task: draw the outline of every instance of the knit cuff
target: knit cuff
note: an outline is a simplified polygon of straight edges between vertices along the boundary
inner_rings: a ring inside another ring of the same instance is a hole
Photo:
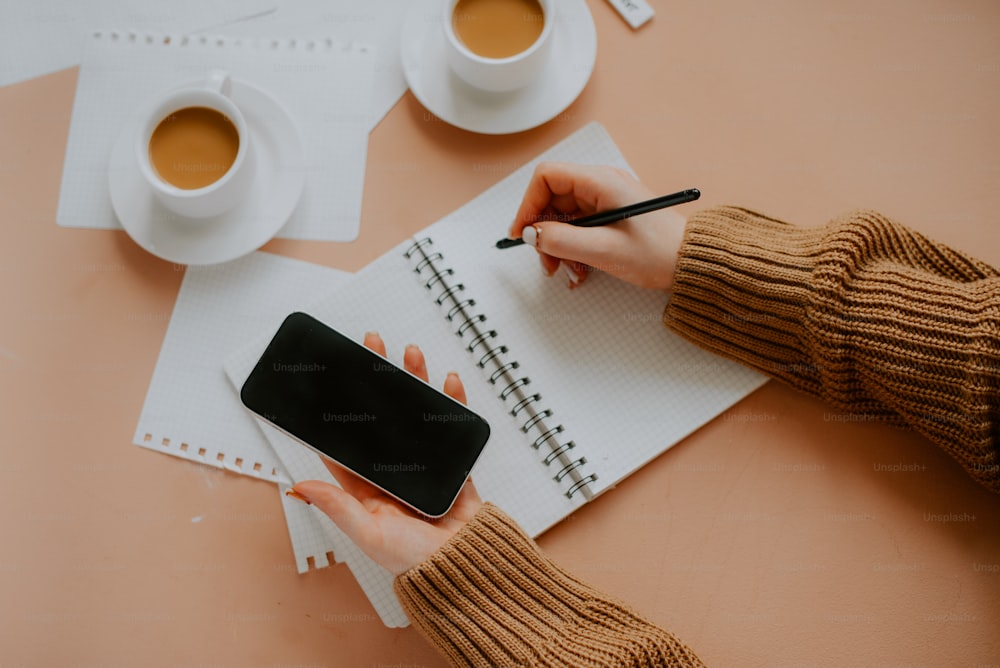
[[[574,578],[548,559],[512,519],[489,502],[456,535],[426,561],[396,578],[394,588],[408,616],[423,635],[457,666],[605,666],[650,665],[679,666],[701,665],[696,656],[673,636],[636,615],[632,610]]]
[[[856,211],[816,228],[801,228],[743,209],[724,207],[700,212],[689,219],[675,275],[674,293],[664,315],[665,324],[694,343],[754,368],[828,401],[849,417],[915,428],[951,454],[975,479],[994,491],[1000,491],[1000,412],[996,400],[1000,379],[1000,339],[996,336],[1000,301],[1000,270],[931,240],[873,211]]]
[[[673,330],[699,345],[813,393],[819,393],[815,363],[805,352],[803,322],[809,299],[809,279],[816,262],[824,232],[823,228],[801,228],[742,208],[721,207],[697,212],[688,221],[675,275],[673,293],[664,314],[664,323]]]

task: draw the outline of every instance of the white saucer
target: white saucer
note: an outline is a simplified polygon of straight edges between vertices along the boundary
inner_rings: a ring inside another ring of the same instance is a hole
[[[244,81],[232,80],[231,96],[248,123],[255,159],[255,174],[253,184],[246,200],[227,212],[211,218],[195,220],[179,216],[162,205],[140,173],[135,161],[133,142],[139,119],[126,123],[113,148],[109,166],[109,183],[112,206],[121,225],[138,245],[153,255],[175,263],[190,265],[209,265],[233,260],[257,249],[277,234],[294,211],[302,192],[305,175],[301,142],[294,123],[286,111],[264,91]]]
[[[592,72],[596,58],[597,42],[593,19],[585,0],[560,0],[552,37],[552,51],[539,77],[525,88],[508,93],[490,93],[473,88],[457,77],[446,62],[445,38],[440,19],[444,0],[419,0],[413,3],[402,27],[401,53],[403,72],[411,91],[424,107],[441,119],[462,129],[485,134],[505,134],[523,131],[547,122],[567,108],[583,90]]]

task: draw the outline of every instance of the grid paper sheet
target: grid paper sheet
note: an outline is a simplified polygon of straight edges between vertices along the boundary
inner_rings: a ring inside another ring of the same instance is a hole
[[[289,113],[298,130],[303,150],[305,184],[297,208],[279,233],[279,237],[349,242],[358,235],[366,160],[372,84],[376,60],[374,47],[325,39],[259,38],[206,35],[169,35],[110,29],[89,34],[76,90],[57,213],[57,223],[62,226],[121,229],[111,205],[108,178],[109,156],[121,130],[159,94],[174,87],[204,79],[210,69],[220,69],[266,92]]]
[[[323,568],[330,565],[330,556],[338,563],[345,563],[352,572],[385,625],[392,627],[407,626],[408,620],[392,590],[393,576],[363,553],[332,521],[316,508],[286,497],[283,502],[298,572],[303,573],[312,568]],[[318,456],[313,452],[259,418],[252,417],[258,426],[260,435],[267,439],[292,482],[314,479],[338,485]],[[234,388],[240,388],[270,337],[266,336],[258,345],[244,347],[243,352],[231,357],[226,366]],[[297,309],[291,303],[284,315]],[[277,330],[277,323],[267,331]],[[282,485],[282,491],[288,489],[289,485]]]
[[[462,295],[476,300],[475,309],[498,334],[495,343],[508,347],[496,364],[515,361],[552,412],[548,425],[561,425],[560,442],[574,441],[573,458],[585,457],[587,470],[596,472],[595,494],[606,490],[766,381],[764,377],[685,343],[663,327],[659,320],[667,297],[595,273],[583,289],[570,292],[561,281],[542,279],[531,249],[495,250],[493,242],[504,235],[536,163],[544,158],[629,167],[602,127],[592,123],[417,236],[432,238],[435,270],[452,286],[462,284]],[[478,366],[482,353],[467,353],[468,335],[456,337],[457,322],[447,321],[448,306],[434,303],[446,286],[415,273],[413,263],[402,256],[415,240],[407,240],[305,310],[359,342],[365,331],[376,329],[385,339],[390,360],[400,365],[404,345],[417,342],[426,353],[432,385],[440,386],[447,371],[457,370],[465,382],[469,405],[492,424],[491,439],[471,475],[482,497],[501,506],[535,537],[584,503],[581,494],[568,499],[566,485],[553,479],[558,467],[546,455],[552,450],[531,445],[537,434],[511,415],[509,405],[498,398],[499,387],[489,382],[496,365]],[[320,461],[302,448],[285,453],[278,430],[260,423],[294,479],[319,472]],[[344,557],[367,592],[377,591],[376,608],[394,598],[390,579],[373,564]],[[235,386],[240,386],[276,328],[269,330],[226,361],[226,370]],[[426,290],[424,282],[435,283],[437,290]]]
[[[392,591],[393,575],[373,562],[324,515],[316,509],[284,494],[291,486],[281,485],[280,490],[290,534],[292,538],[298,572],[303,574],[312,568],[323,568],[330,565],[329,555],[335,556],[336,563],[346,563],[386,626],[395,628],[408,626],[408,620]]]
[[[133,438],[134,444],[195,462],[282,484],[291,481],[277,456],[253,425],[252,420],[229,385],[220,362],[235,346],[244,344],[247,333],[273,326],[285,316],[284,306],[296,300],[310,300],[302,295],[321,293],[348,279],[349,273],[263,252],[255,252],[241,259],[220,265],[188,268],[178,294]]]

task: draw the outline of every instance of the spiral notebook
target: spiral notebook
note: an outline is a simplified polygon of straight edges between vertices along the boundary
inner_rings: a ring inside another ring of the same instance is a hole
[[[535,537],[608,489],[764,383],[764,376],[697,348],[666,329],[660,320],[668,298],[664,293],[636,288],[595,270],[582,287],[569,291],[565,279],[543,277],[533,248],[496,249],[493,243],[507,232],[537,160],[521,168],[478,197],[380,257],[305,311],[360,342],[369,330],[377,330],[386,343],[390,359],[400,365],[404,345],[417,342],[425,352],[432,384],[440,387],[448,371],[457,371],[465,382],[469,405],[489,421],[493,434],[471,476],[483,498],[499,505]],[[595,123],[585,127],[537,158],[629,167],[603,127]],[[326,471],[312,451],[283,441],[284,436],[264,422],[258,422],[295,481]],[[274,331],[265,332],[225,362],[227,373],[236,388],[240,387]],[[367,591],[392,600],[391,577],[379,569],[352,568]]]

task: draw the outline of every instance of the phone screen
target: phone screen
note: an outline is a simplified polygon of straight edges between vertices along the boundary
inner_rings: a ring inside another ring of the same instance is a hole
[[[348,469],[420,512],[435,518],[448,512],[489,438],[489,423],[459,402],[305,313],[293,313],[285,319],[241,389],[241,400],[248,409],[311,448]]]

